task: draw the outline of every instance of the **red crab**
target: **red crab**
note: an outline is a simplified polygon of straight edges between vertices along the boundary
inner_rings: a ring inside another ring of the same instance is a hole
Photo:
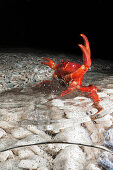
[[[88,97],[92,98],[94,103],[93,104],[97,109],[98,110],[97,113],[90,117],[93,119],[95,119],[98,115],[99,112],[104,109],[99,105],[99,103],[100,99],[97,93],[98,87],[97,87],[93,85],[85,86],[81,86],[84,74],[86,73],[91,65],[91,54],[90,49],[89,42],[87,38],[84,34],[80,34],[82,37],[84,41],[84,45],[80,44],[77,45],[81,48],[81,49],[83,53],[83,65],[78,64],[73,62],[69,62],[67,59],[66,61],[60,60],[62,61],[58,64],[55,64],[51,59],[47,58],[42,58],[44,59],[48,61],[49,62],[40,62],[42,63],[46,65],[47,65],[54,70],[53,78],[57,79],[57,78],[61,79],[69,85],[67,89],[58,96],[54,98],[58,98],[68,94],[72,92],[77,89],[78,89],[83,92],[87,92],[88,93]],[[39,84],[42,84],[50,80],[45,80],[47,81],[43,81]]]

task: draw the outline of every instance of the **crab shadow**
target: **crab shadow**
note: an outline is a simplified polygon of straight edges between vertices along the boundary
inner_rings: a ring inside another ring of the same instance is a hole
[[[59,95],[68,88],[68,85],[66,84],[61,80],[57,80],[53,79],[52,81],[48,82],[46,82],[43,84],[28,85],[27,87],[17,88],[12,88],[11,90],[7,90],[1,93],[0,94],[1,97],[6,96],[12,96],[13,98],[13,95],[22,96],[20,95],[29,96],[33,96],[39,98],[37,97],[42,96],[46,98],[47,99],[48,99],[53,96],[54,96],[54,97]],[[61,97],[60,99],[64,100],[67,99],[72,99],[78,96],[83,96],[87,97],[87,95],[83,93],[82,93],[78,90],[76,90],[71,93],[67,95]]]
[[[53,79],[53,80],[49,82],[45,82],[44,84],[38,85],[40,84],[33,86],[35,87],[30,88],[32,89],[32,93],[35,94],[41,93],[47,98],[51,96],[57,97],[58,96],[64,91],[68,88],[68,83],[67,85],[64,81],[60,80]],[[68,99],[72,99],[78,96],[85,96],[85,94],[80,92],[81,91],[77,90],[73,91],[73,92],[59,98],[63,100]],[[87,98],[87,95],[86,96]]]

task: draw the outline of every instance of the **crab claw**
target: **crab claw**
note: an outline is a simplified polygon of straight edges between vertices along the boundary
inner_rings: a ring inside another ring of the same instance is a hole
[[[84,41],[84,45],[80,44],[77,45],[81,48],[81,49],[83,53],[83,63],[88,69],[91,65],[91,54],[90,49],[89,42],[87,38],[84,34],[80,34],[82,37]]]
[[[44,59],[48,61],[49,62],[41,62],[41,63],[49,66],[50,68],[55,69],[55,64],[51,59],[47,58],[42,58]]]

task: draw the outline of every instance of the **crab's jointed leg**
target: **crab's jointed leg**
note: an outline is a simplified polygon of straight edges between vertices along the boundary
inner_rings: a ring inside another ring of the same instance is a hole
[[[84,92],[88,92],[88,97],[92,98],[94,103],[93,102],[93,106],[98,110],[94,115],[92,115],[91,119],[94,119],[99,115],[97,114],[103,110],[103,107],[99,105],[99,101],[101,101],[101,100],[98,95],[97,92],[97,90],[101,90],[97,87],[92,85],[88,85],[90,86],[85,87],[87,86],[80,86],[79,90]]]
[[[37,85],[41,85],[46,83],[50,83],[52,81],[50,80],[45,80],[41,82]]]
[[[68,88],[59,95],[54,98],[55,99],[59,98],[68,94],[72,92],[76,89],[77,89],[76,82],[72,81],[74,82],[71,82]]]
[[[87,92],[88,94],[88,96],[90,99],[91,97],[94,103],[93,102],[93,106],[98,110],[95,114],[91,115],[91,118],[92,120],[96,118],[97,116],[98,118],[99,111],[100,113],[103,109],[103,107],[99,105],[99,101],[101,101],[101,100],[98,95],[97,92],[97,90],[100,90],[95,86],[91,85],[87,86],[82,86],[76,85],[76,82],[75,81],[71,82],[69,86],[66,90],[56,97],[53,99],[56,99],[68,94],[72,92],[76,89],[78,89],[83,92]]]

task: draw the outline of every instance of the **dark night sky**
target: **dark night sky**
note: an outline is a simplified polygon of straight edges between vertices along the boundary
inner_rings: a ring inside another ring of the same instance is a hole
[[[0,47],[31,47],[39,49],[42,48],[44,49],[61,51],[66,53],[81,54],[81,52],[77,44],[83,42],[79,35],[83,33],[87,36],[90,42],[91,49],[93,57],[100,57],[106,59],[113,59],[112,52],[112,21],[112,5],[110,2],[102,0],[94,1],[78,1],[73,2],[67,1],[68,2],[54,1],[50,2],[46,1],[40,2],[33,0],[12,0],[8,1],[4,0],[0,0],[0,5]]]

